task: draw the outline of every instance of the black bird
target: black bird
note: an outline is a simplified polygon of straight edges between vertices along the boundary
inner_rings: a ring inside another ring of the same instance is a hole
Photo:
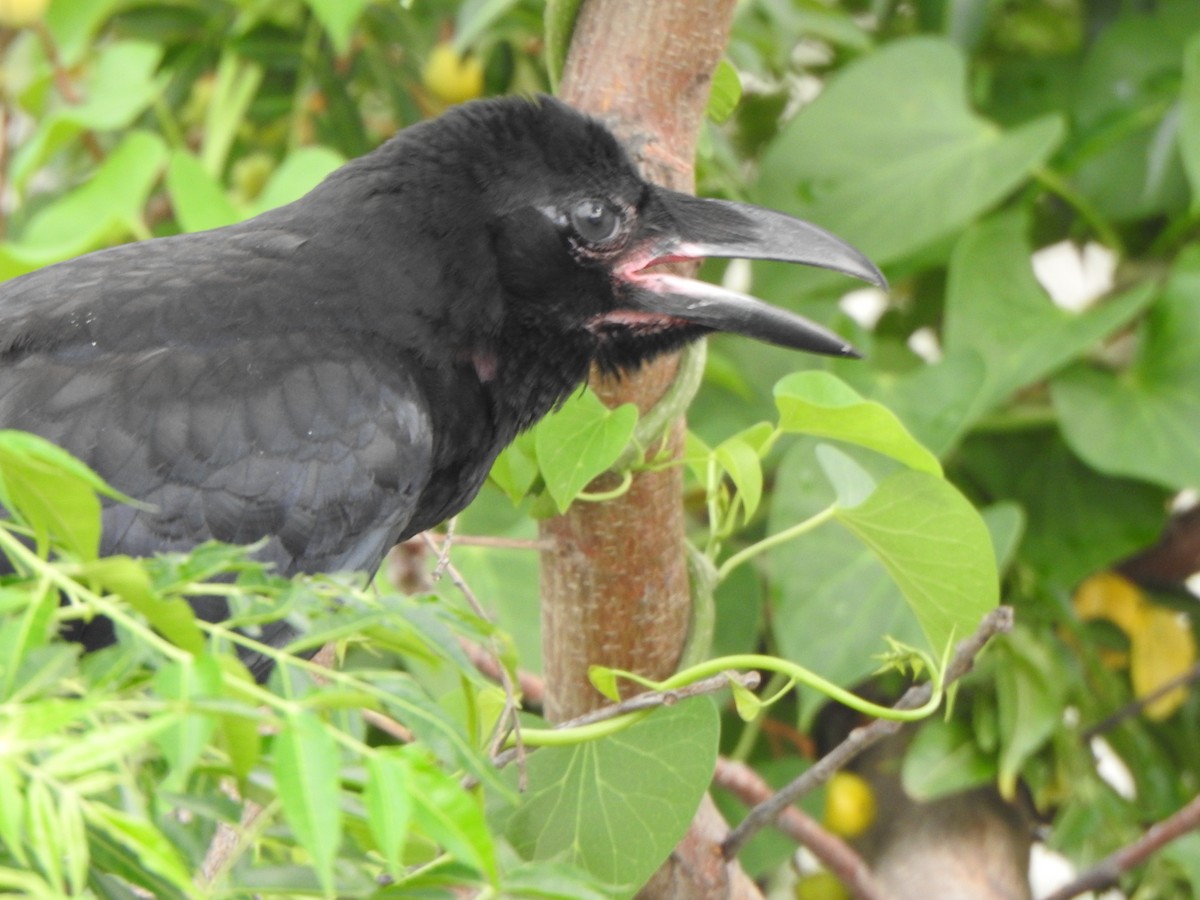
[[[746,296],[653,269],[661,262],[710,256],[776,259],[821,266],[884,285],[881,274],[860,252],[813,225],[746,204],[695,198],[644,182],[607,128],[554,99],[478,101],[404,130],[376,150],[338,169],[303,199],[230,227],[116,247],[60,263],[0,285],[0,427],[32,431],[71,451],[118,489],[149,506],[108,503],[103,512],[102,552],[138,555],[184,550],[209,539],[242,544],[267,539],[260,555],[285,573],[376,569],[390,546],[457,513],[475,496],[500,450],[579,386],[594,361],[607,370],[628,369],[710,331],[722,330],[817,353],[856,355],[839,337],[804,319]],[[79,638],[91,648],[111,641],[108,623],[92,623]],[[214,620],[228,614],[221,600],[200,598],[199,614]]]

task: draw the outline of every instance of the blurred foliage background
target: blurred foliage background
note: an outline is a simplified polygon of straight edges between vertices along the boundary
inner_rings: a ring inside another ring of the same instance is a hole
[[[1195,599],[1185,582],[1200,566],[1196,491],[1200,483],[1200,5],[1191,0],[747,0],[741,4],[700,145],[698,193],[752,200],[808,218],[854,242],[887,271],[891,293],[854,292],[828,273],[768,265],[712,265],[708,273],[833,325],[866,352],[866,362],[815,362],[746,341],[715,339],[689,426],[710,446],[775,415],[771,386],[796,368],[821,365],[890,409],[941,459],[950,478],[985,514],[1019,630],[990,651],[960,693],[952,717],[920,728],[899,765],[907,792],[919,802],[992,785],[1040,842],[1082,868],[1127,843],[1200,791]],[[531,0],[50,0],[2,0],[0,40],[0,279],[118,242],[225,225],[298,197],[344,160],[370,150],[398,129],[475,96],[549,91],[542,3]],[[218,788],[231,758],[206,751],[174,778],[171,799],[149,800],[154,777],[181,761],[146,753],[127,733],[109,746],[121,776],[61,765],[55,783],[33,773],[52,731],[13,704],[52,697],[61,709],[76,688],[126,702],[146,681],[106,661],[10,676],[3,725],[33,749],[0,772],[1,883],[18,890],[130,897],[122,878],[162,896],[185,896],[216,820],[238,817]],[[718,591],[717,651],[771,650],[847,685],[869,678],[884,634],[915,641],[915,623],[881,564],[847,533],[821,531],[768,553],[764,565],[739,569]],[[531,844],[493,845],[482,820],[439,830],[431,797],[455,789],[430,760],[411,753],[373,781],[377,795],[407,778],[424,786],[412,827],[450,852],[444,879],[512,886],[533,877],[546,895],[581,896],[632,875],[547,867],[530,875]],[[375,830],[369,808],[348,809],[339,848],[306,883],[304,854],[325,839],[315,812],[289,811],[290,839],[277,822],[255,835],[255,860],[224,874],[223,891],[327,891],[330,883],[365,885],[372,861],[399,859]],[[522,668],[539,669],[535,555],[528,551],[459,546],[454,561],[509,635]],[[812,694],[747,727],[728,715],[721,747],[777,782],[810,764],[831,718]],[[804,437],[770,455],[761,509],[732,546],[781,530],[829,504],[832,494]],[[1123,880],[1130,897],[1195,897],[1200,880],[1200,837],[1191,834]],[[529,539],[536,532],[528,511],[490,487],[459,521],[459,531]],[[790,847],[772,835],[750,845],[742,860],[754,876],[788,882]],[[419,672],[424,697],[441,695],[469,669],[446,643],[450,674]],[[295,740],[327,741],[295,707],[243,719],[287,723]],[[7,586],[5,615],[27,640],[26,589]],[[115,720],[91,707],[89,729],[110,734]],[[333,780],[352,791],[369,780],[334,768]],[[159,696],[193,697],[160,675]],[[703,531],[703,489],[688,497]],[[441,760],[453,772],[465,765],[458,749]],[[116,717],[132,729],[136,703]],[[456,591],[435,586],[457,609]]]

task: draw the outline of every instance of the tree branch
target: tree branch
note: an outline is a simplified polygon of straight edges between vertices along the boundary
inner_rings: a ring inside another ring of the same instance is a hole
[[[1166,819],[1152,826],[1137,840],[1107,857],[1073,881],[1050,894],[1043,900],[1068,900],[1088,891],[1104,889],[1114,884],[1122,874],[1134,868],[1171,842],[1185,834],[1200,827],[1200,796],[1196,796],[1181,809]]]
[[[723,850],[727,859],[735,856],[748,839],[763,828],[771,824],[797,799],[828,780],[832,775],[869,746],[900,730],[904,723],[888,720],[876,720],[867,725],[854,729],[846,739],[795,780],[753,809],[725,840]],[[949,685],[971,670],[976,656],[994,635],[1010,631],[1013,624],[1013,609],[1002,605],[986,615],[975,633],[959,643],[945,674],[945,684]],[[895,709],[913,709],[928,701],[932,693],[932,687],[927,683],[909,689],[894,706]]]
[[[797,807],[787,806],[780,813],[774,823],[775,827],[798,844],[808,848],[828,870],[847,886],[856,900],[887,900],[888,894],[874,877],[865,861],[850,845],[824,828],[815,820]],[[714,784],[731,792],[747,806],[760,806],[773,796],[773,789],[761,776],[744,764],[720,757],[714,775]]]

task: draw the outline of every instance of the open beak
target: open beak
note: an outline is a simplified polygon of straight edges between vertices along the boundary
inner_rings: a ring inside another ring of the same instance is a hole
[[[643,212],[637,231],[615,266],[615,274],[623,289],[620,293],[622,311],[664,323],[688,323],[708,329],[736,333],[781,346],[828,355],[858,357],[859,353],[838,335],[805,318],[756,298],[707,283],[650,268],[663,263],[712,257],[775,260],[821,267],[850,275],[886,289],[888,283],[875,265],[854,247],[814,225],[781,213],[748,204],[700,198],[656,187],[656,196]]]

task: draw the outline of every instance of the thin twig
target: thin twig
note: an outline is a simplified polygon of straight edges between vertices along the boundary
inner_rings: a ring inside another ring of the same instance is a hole
[[[1170,842],[1200,827],[1200,796],[1196,796],[1182,808],[1164,820],[1152,826],[1138,839],[1107,857],[1083,873],[1073,881],[1050,894],[1043,900],[1068,900],[1088,891],[1104,889],[1114,884],[1121,875],[1139,865]]]
[[[753,835],[775,821],[782,812],[800,797],[827,781],[832,775],[869,746],[900,730],[904,722],[880,719],[853,730],[844,741],[818,761],[803,774],[753,809],[725,840],[723,850],[727,859],[732,858]],[[976,632],[958,644],[945,674],[944,684],[948,685],[969,672],[977,655],[992,636],[1012,630],[1013,612],[1011,607],[998,607],[985,616]],[[932,694],[931,684],[926,683],[909,689],[893,707],[899,710],[914,709],[929,701]]]
[[[798,844],[808,848],[819,861],[849,889],[856,900],[886,900],[888,894],[874,877],[865,861],[850,845],[824,828],[815,820],[797,807],[787,806],[774,823],[775,827]],[[727,790],[748,806],[760,805],[772,796],[774,790],[760,775],[743,763],[720,757],[717,762],[713,783]]]
[[[52,69],[54,83],[57,91],[68,104],[76,105],[82,102],[82,98],[72,83],[70,74],[63,64],[52,34],[44,22],[37,22],[34,27]],[[81,135],[85,147],[95,162],[103,161],[104,154],[93,131],[85,129]]]
[[[413,733],[406,726],[394,719],[373,709],[363,708],[360,711],[363,717],[364,721],[392,737],[404,743],[412,743],[415,739]]]
[[[1141,714],[1145,708],[1172,691],[1200,680],[1200,663],[1196,663],[1189,669],[1145,695],[1137,698],[1084,730],[1081,735],[1082,740],[1086,742],[1111,730],[1127,718]]]
[[[437,553],[437,562],[431,575],[431,579],[435,582],[441,579],[450,563],[450,553],[454,540],[457,523],[457,516],[450,518],[446,523],[446,532],[441,536],[440,547],[435,545],[431,536],[427,531],[423,535],[426,545]],[[477,613],[484,618],[488,618],[476,601],[475,605]]]
[[[504,707],[497,721],[489,741],[490,755],[495,759],[500,755],[500,751],[510,731],[514,737],[514,751],[519,767],[519,789],[523,791],[527,785],[527,775],[525,765],[525,750],[521,737],[519,714],[521,708],[511,676],[501,661],[498,649],[492,637],[487,650],[495,662],[494,670],[497,674],[505,697]],[[426,545],[440,554],[432,576],[435,580],[445,575],[464,597],[471,608],[481,619],[490,622],[491,618],[458,570],[450,561],[449,557],[455,520],[451,518],[442,545],[439,549],[428,532],[423,533],[422,537]]]
[[[491,651],[472,641],[460,637],[459,641],[469,659],[484,676],[500,684],[505,669]],[[545,694],[545,684],[542,677],[525,669],[517,669],[517,684],[526,707],[541,707]]]
[[[644,692],[622,701],[590,711],[582,715],[555,725],[554,730],[565,730],[593,724],[631,713],[650,709],[661,706],[671,706],[685,698],[718,692],[729,687],[731,680],[750,690],[756,689],[762,679],[758,672],[746,672],[728,671],[673,690]],[[494,759],[497,768],[503,767],[516,758],[515,748],[509,748]]]
[[[539,551],[553,548],[553,541],[541,539],[527,539],[480,535],[470,535],[454,534],[453,543],[458,546],[475,546],[488,548]],[[433,544],[439,546],[448,539],[444,536],[435,532],[425,532]]]

